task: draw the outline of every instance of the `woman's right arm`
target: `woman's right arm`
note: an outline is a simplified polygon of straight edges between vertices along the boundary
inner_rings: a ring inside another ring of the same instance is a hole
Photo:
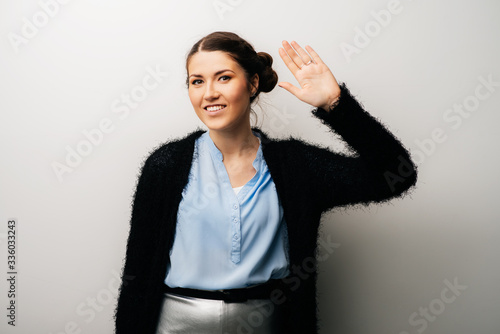
[[[153,242],[154,222],[160,221],[161,210],[165,197],[165,191],[160,186],[165,178],[162,170],[153,155],[148,156],[139,175],[132,205],[132,211],[130,223],[130,230],[127,243],[125,263],[117,305],[115,311],[115,333],[119,334],[132,333],[147,333],[153,330],[144,327],[151,326],[152,321],[147,321],[154,313],[151,297],[151,288],[154,278],[151,272],[153,265],[155,243]]]

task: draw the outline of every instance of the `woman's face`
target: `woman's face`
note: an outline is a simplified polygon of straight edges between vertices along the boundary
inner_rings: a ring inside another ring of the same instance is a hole
[[[202,122],[211,130],[237,130],[244,126],[249,125],[250,101],[250,97],[257,89],[249,86],[243,68],[226,53],[221,51],[200,51],[192,56],[188,65],[189,97],[195,111]],[[257,88],[258,78],[256,74],[253,79],[253,83]]]

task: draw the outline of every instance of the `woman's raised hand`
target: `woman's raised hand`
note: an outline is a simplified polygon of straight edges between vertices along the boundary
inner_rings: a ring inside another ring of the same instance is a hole
[[[304,50],[294,41],[290,44],[286,41],[282,42],[284,48],[279,48],[279,53],[282,59],[297,80],[301,88],[297,88],[292,84],[288,82],[279,82],[278,85],[291,93],[301,100],[315,107],[320,107],[328,111],[330,106],[340,97],[340,88],[333,74],[315,51],[308,45],[305,47],[309,54]]]

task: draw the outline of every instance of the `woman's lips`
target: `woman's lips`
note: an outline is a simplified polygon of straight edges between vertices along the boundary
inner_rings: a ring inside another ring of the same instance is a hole
[[[216,115],[221,112],[225,110],[226,106],[222,106],[222,108],[220,109],[216,109],[218,110],[211,111],[206,108],[204,109],[207,111],[208,115],[212,116]]]

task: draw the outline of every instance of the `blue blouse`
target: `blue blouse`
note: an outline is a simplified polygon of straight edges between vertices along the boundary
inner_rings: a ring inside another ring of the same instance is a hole
[[[256,173],[238,192],[233,190],[223,160],[223,156],[212,140],[207,131],[196,140],[188,184],[183,190],[178,212],[175,238],[170,254],[170,261],[164,283],[171,287],[183,287],[210,290],[240,288],[285,277],[289,274],[288,243],[286,225],[283,214],[283,209],[279,201],[275,186],[263,156],[261,144],[253,162]],[[260,140],[259,133],[252,131]]]

